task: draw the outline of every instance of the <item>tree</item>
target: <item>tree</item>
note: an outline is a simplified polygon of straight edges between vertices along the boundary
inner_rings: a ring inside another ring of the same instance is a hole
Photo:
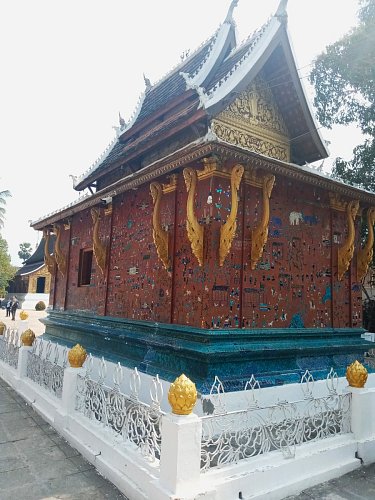
[[[5,208],[6,201],[5,199],[10,196],[10,192],[7,190],[3,190],[5,191],[0,191],[0,228],[2,228],[4,224]]]
[[[364,142],[353,149],[353,158],[349,161],[345,161],[341,158],[336,158],[333,169],[333,175],[350,184],[357,185],[375,192],[375,179],[372,172],[375,160],[375,0],[360,0],[361,7],[358,14],[359,24],[340,40],[326,48],[325,52],[318,56],[314,64],[310,79],[315,88],[316,94],[314,101],[319,122],[326,127],[331,128],[333,124],[358,124],[364,135]]]
[[[19,244],[20,250],[18,251],[18,255],[20,259],[24,262],[32,255],[32,246],[30,243],[26,242]]]
[[[0,236],[0,296],[5,296],[5,290],[9,282],[14,276],[16,271],[15,267],[11,265],[11,261],[10,257],[8,253],[8,246],[6,241]]]

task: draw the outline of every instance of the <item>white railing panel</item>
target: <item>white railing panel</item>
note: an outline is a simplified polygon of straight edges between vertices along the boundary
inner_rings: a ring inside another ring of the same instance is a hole
[[[122,439],[124,443],[133,443],[140,451],[144,457],[153,462],[159,461],[161,452],[161,420],[163,413],[160,408],[160,402],[163,395],[162,386],[158,377],[154,378],[150,391],[151,404],[144,403],[139,400],[139,395],[141,380],[137,368],[133,371],[128,382],[130,387],[129,396],[121,391],[120,387],[124,381],[124,374],[123,367],[118,363],[112,374],[112,387],[103,383],[107,376],[107,364],[102,357],[98,367],[98,380],[93,380],[92,372],[95,362],[91,355],[85,363],[86,371],[85,376],[78,376],[76,398],[76,411],[88,418],[96,421]]]
[[[279,401],[272,405],[264,406],[258,400],[260,393],[259,385],[254,376],[250,379],[243,394],[243,399],[246,409],[226,412],[223,384],[216,377],[209,396],[204,397],[206,407],[211,409],[212,414],[202,417],[201,466],[203,471],[216,467],[237,463],[238,461],[277,450],[281,451],[285,458],[295,457],[295,447],[308,442],[315,441],[350,432],[351,393],[338,394],[337,389],[337,374],[331,370],[326,380],[327,396],[314,398],[314,381],[309,371],[305,373],[301,381],[302,399],[293,402]]]
[[[28,358],[26,376],[31,380],[49,392],[57,398],[61,399],[62,395],[64,372],[67,365],[67,348],[60,345],[45,341],[39,338],[34,341],[32,350],[28,354]]]

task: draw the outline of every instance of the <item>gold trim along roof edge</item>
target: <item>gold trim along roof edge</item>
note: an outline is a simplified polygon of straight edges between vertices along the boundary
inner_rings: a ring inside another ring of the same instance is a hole
[[[105,197],[113,197],[132,189],[136,189],[143,184],[152,181],[181,167],[186,166],[209,155],[215,154],[224,159],[249,164],[254,168],[260,168],[270,173],[281,175],[315,186],[321,187],[348,197],[355,197],[360,201],[370,204],[375,204],[375,193],[343,183],[311,168],[290,163],[264,156],[218,140],[207,142],[201,139],[193,142],[168,156],[154,162],[90,196],[84,196],[69,205],[30,223],[30,226],[38,231],[58,221],[64,220],[81,211],[96,205]]]

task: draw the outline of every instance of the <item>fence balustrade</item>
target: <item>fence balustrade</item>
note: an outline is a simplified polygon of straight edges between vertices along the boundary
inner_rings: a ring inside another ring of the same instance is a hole
[[[116,366],[113,375],[113,388],[104,384],[107,370],[107,365],[103,357],[99,364],[99,377],[96,381],[92,378],[93,364],[93,359],[90,355],[86,363],[86,372],[84,376],[77,376],[76,410],[91,420],[95,420],[122,438],[126,442],[130,442],[136,445],[144,457],[151,461],[159,461],[161,452],[161,420],[163,413],[160,409],[160,404],[163,394],[162,386],[158,376],[154,378],[150,389],[151,405],[141,402],[138,397],[140,388],[141,380],[136,368],[130,376],[130,394],[126,395],[119,390],[124,378],[124,372],[119,362]]]
[[[61,399],[62,395],[64,371],[67,365],[67,348],[63,348],[57,344],[52,344],[51,341],[45,342],[41,339],[36,339],[33,344],[32,350],[28,354],[27,369],[26,374],[28,378],[51,393],[56,397]]]
[[[260,386],[253,376],[246,385],[244,393],[247,408],[239,411],[226,411],[223,384],[216,377],[209,396],[203,398],[203,407],[210,408],[213,414],[202,417],[201,466],[202,471],[235,463],[242,460],[276,450],[280,450],[285,458],[295,457],[295,448],[307,442],[314,441],[350,432],[351,393],[338,394],[337,389],[338,375],[331,369],[326,379],[327,395],[323,397],[313,397],[314,379],[307,370],[303,376],[300,384],[304,399],[291,402],[281,401],[269,406],[262,406],[257,399],[261,393]]]
[[[0,337],[0,359],[16,370],[18,366],[18,362],[20,342],[18,330],[14,328],[8,327]]]

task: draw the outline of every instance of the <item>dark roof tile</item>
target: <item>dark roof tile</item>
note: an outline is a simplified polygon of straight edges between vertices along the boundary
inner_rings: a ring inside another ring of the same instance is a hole
[[[208,54],[209,48],[216,35],[216,32],[205,44],[190,57],[186,59],[185,63],[180,65],[174,70],[166,78],[146,92],[145,98],[143,102],[141,110],[135,122],[136,123],[150,116],[156,111],[163,108],[167,104],[169,100],[173,99],[183,94],[186,89],[186,84],[184,78],[179,74],[182,72],[192,74],[198,69],[205,59]]]

